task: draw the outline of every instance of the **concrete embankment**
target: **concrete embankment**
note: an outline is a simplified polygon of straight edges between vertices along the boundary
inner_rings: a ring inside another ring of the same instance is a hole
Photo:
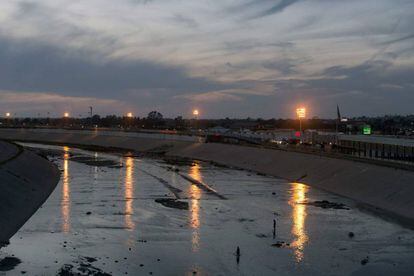
[[[189,140],[189,141],[169,139],[134,137],[125,137],[120,134],[113,134],[85,133],[66,131],[59,131],[49,134],[42,132],[23,130],[0,130],[0,137],[14,140],[89,145],[119,148],[147,152],[162,152],[170,156],[184,157],[216,162],[227,165],[250,170],[303,183],[351,198],[386,215],[396,218],[410,227],[414,227],[414,171],[398,169],[354,161],[300,153],[223,144],[207,144]]]
[[[185,148],[169,150],[168,155],[192,158],[211,161],[287,179],[292,182],[296,181],[337,194],[351,198],[374,210],[382,210],[385,215],[394,217],[410,227],[414,227],[414,172],[366,163],[307,154],[232,145],[216,144],[194,144]]]
[[[124,132],[102,131],[60,130],[59,129],[0,129],[0,139],[4,139],[14,141],[19,141],[62,144],[90,146],[107,147],[145,152],[151,151],[156,152],[164,152],[172,148],[178,148],[185,147],[198,141],[199,137],[180,136],[156,134]]]
[[[0,237],[0,247],[8,241],[45,201],[54,189],[60,178],[60,172],[56,166],[44,158],[39,156],[16,145],[0,141]]]

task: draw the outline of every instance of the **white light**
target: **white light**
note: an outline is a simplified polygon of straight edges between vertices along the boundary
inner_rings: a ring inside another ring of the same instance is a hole
[[[306,108],[302,107],[298,108],[297,107],[296,111],[298,118],[300,118],[301,119],[306,117]]]

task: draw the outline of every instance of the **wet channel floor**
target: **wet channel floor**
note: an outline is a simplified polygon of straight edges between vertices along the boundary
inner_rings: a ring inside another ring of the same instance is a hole
[[[358,209],[353,201],[298,183],[289,183],[280,179],[259,175],[251,172],[219,167],[203,162],[166,162],[162,160],[127,157],[118,154],[100,153],[65,147],[25,144],[29,146],[41,148],[62,170],[61,181],[47,201],[11,240],[9,245],[0,251],[0,274],[17,275],[261,275],[414,275],[414,232]],[[235,254],[238,246],[240,250],[240,255]]]

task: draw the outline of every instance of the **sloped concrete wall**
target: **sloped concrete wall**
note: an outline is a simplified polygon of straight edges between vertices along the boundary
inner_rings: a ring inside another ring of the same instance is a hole
[[[5,151],[0,151],[0,226],[0,245],[6,243],[35,212],[49,196],[57,184],[60,178],[60,173],[58,169],[54,164],[43,158],[29,151],[20,148],[14,145],[0,141],[0,144],[3,149],[8,149]],[[6,159],[5,152],[13,152],[13,155],[8,154]]]
[[[150,134],[146,134],[142,136],[135,136],[127,132],[121,132],[95,131],[97,132],[90,131],[52,130],[48,132],[44,129],[37,130],[35,129],[0,129],[0,139],[5,139],[15,141],[20,141],[58,143],[63,143],[75,145],[85,145],[107,147],[111,147],[130,150],[145,151],[152,151],[163,152],[168,149],[184,147],[196,143],[194,137],[183,137],[170,135]]]
[[[321,156],[299,153],[222,144],[194,144],[188,147],[170,151],[168,155],[193,158],[212,161],[245,169],[252,170],[292,181],[296,181],[341,195],[348,197],[365,204],[369,207],[378,208],[397,218],[409,226],[414,226],[414,172],[348,160],[330,158]]]

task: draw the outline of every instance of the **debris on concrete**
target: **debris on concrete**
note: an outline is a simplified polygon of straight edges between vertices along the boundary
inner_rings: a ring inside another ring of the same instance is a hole
[[[325,209],[335,209],[350,210],[350,208],[344,204],[340,203],[330,202],[326,200],[321,200],[323,201],[305,202],[299,202],[299,204],[309,205],[322,208]]]
[[[367,257],[361,260],[361,265],[365,265],[369,262],[369,258],[367,255]]]
[[[277,241],[277,242],[271,245],[271,246],[279,248],[286,248],[290,247],[290,244],[283,241]]]
[[[0,271],[8,271],[12,270],[18,265],[21,263],[21,260],[15,257],[4,257],[0,262]]]
[[[155,202],[159,203],[166,207],[171,208],[179,209],[183,210],[187,210],[189,209],[189,205],[188,202],[178,201],[180,200],[169,198],[157,198],[159,199],[155,199]]]

